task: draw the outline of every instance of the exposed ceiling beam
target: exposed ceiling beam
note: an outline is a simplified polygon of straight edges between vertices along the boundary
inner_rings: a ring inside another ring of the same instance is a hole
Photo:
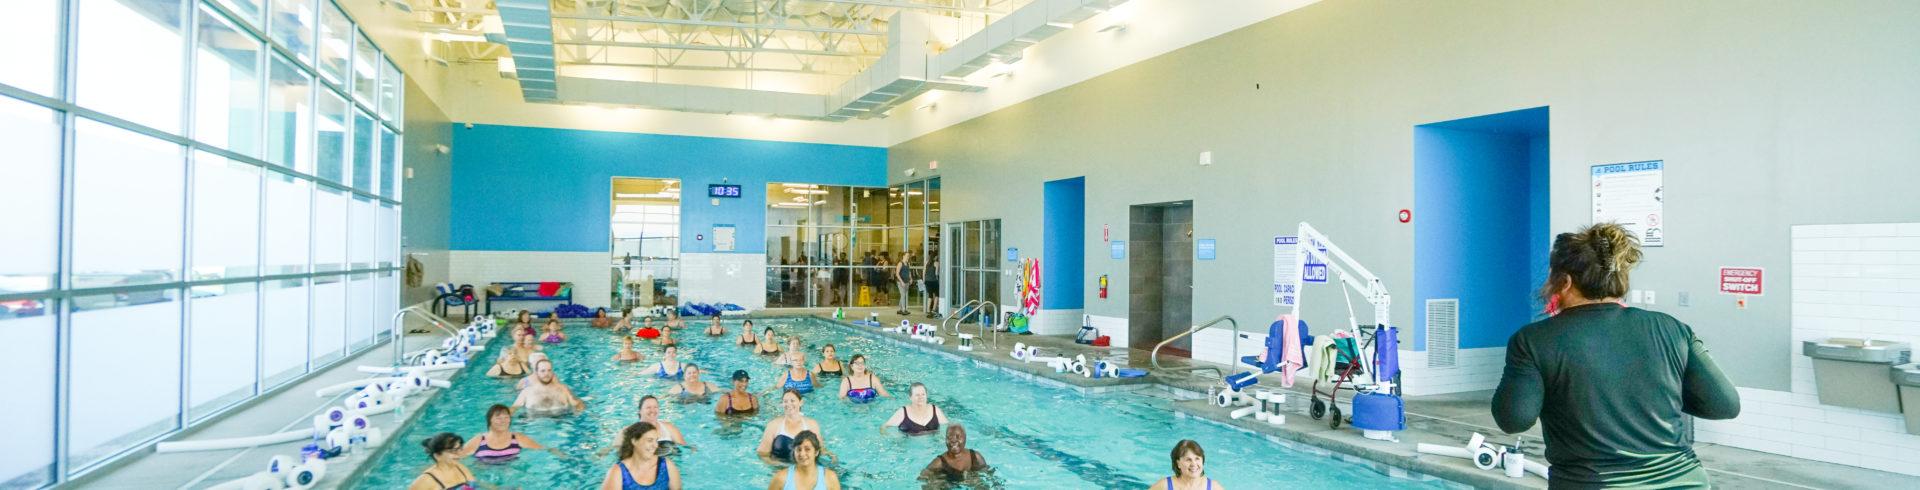
[[[882,53],[870,53],[772,48],[759,48],[743,46],[727,46],[692,44],[596,41],[563,40],[555,39],[554,45],[598,46],[605,47],[620,47],[654,49],[762,53],[870,58],[879,58]]]
[[[884,0],[816,0],[827,3],[849,4],[912,10],[943,11],[1000,15],[1008,12],[1003,9],[994,9],[974,7],[945,6],[913,2]]]
[[[772,30],[871,36],[886,36],[885,31],[823,27],[789,24],[767,24],[704,20],[655,18],[649,17],[582,14],[568,14],[554,13],[552,19],[662,24],[704,27],[718,27],[745,30]]]
[[[699,71],[740,71],[792,73],[815,75],[848,75],[858,73],[851,70],[840,72],[814,69],[774,68],[742,67],[680,64],[619,63],[607,62],[561,62],[560,66],[603,66],[658,69]]]

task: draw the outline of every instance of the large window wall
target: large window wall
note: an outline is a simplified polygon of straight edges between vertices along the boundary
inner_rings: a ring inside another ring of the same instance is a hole
[[[939,182],[938,178],[884,188],[855,187],[776,182],[767,186],[767,307],[864,307],[881,306],[922,308],[928,295],[921,281],[927,274],[928,250],[939,250],[940,237]],[[904,260],[909,264],[907,293],[902,297],[894,268]]]
[[[0,202],[8,221],[0,246],[0,332],[15,349],[0,359],[1,410],[19,423],[0,463],[0,488],[34,488],[55,485],[390,338],[386,317],[398,307],[399,219],[400,72],[339,8],[328,0],[70,0],[21,2],[0,15],[0,37],[11,55],[0,67],[0,174],[5,176]]]

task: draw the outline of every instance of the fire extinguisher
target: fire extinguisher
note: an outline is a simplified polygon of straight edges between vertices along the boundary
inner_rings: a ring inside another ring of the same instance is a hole
[[[1100,299],[1104,299],[1108,297],[1108,276],[1104,274],[1098,278],[1098,296]]]

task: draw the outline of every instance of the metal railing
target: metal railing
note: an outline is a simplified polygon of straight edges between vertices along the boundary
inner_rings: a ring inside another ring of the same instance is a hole
[[[418,315],[425,319],[431,324],[446,332],[450,336],[458,336],[458,333],[451,328],[446,320],[422,309],[418,306],[410,306],[399,310],[390,318],[390,326],[393,333],[394,356],[393,367],[400,368],[405,366],[404,358],[406,354],[405,343],[406,333],[402,324],[403,318],[409,313]]]
[[[982,300],[971,300],[959,307],[955,309],[942,319],[937,334],[946,331],[949,324],[957,318],[964,318],[968,308],[980,304]],[[959,330],[958,325],[954,326],[953,334],[958,334]]]
[[[1224,315],[1204,323],[1193,326],[1183,333],[1170,337],[1158,343],[1151,352],[1150,359],[1152,366],[1156,369],[1162,369],[1158,360],[1158,355],[1162,348],[1179,339],[1213,326],[1223,321],[1228,322],[1234,331],[1232,353],[1228,365],[1232,366],[1238,362],[1238,341],[1241,335],[1236,321],[1232,316]]]
[[[998,335],[1000,331],[997,327],[997,322],[999,321],[1000,307],[995,303],[991,301],[982,301],[980,305],[977,309],[982,315],[982,320],[980,323],[980,329],[979,338],[985,338],[990,329],[993,333],[992,347],[998,349]],[[991,312],[987,309],[991,307]],[[957,324],[955,329],[958,330]]]

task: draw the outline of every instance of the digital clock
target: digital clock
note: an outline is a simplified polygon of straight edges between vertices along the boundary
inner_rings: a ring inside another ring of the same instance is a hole
[[[742,197],[742,186],[730,184],[709,184],[709,197],[714,198],[738,198]]]

